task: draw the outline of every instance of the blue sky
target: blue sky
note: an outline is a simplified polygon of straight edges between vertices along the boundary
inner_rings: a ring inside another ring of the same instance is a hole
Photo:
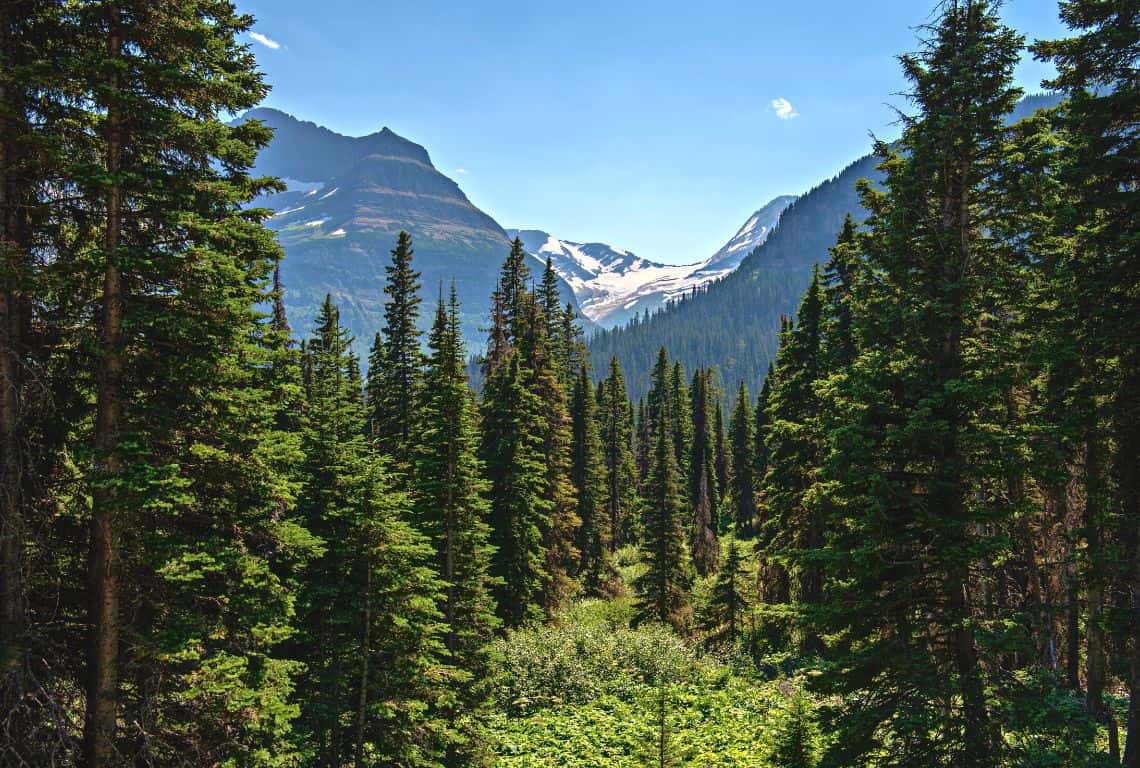
[[[891,107],[906,107],[896,54],[916,48],[916,26],[930,20],[934,0],[702,0],[698,2],[593,0],[507,2],[447,0],[238,0],[239,8],[258,17],[251,43],[273,89],[266,104],[347,134],[360,135],[387,127],[427,148],[440,171],[457,180],[472,201],[507,227],[539,228],[568,240],[606,242],[649,258],[674,263],[698,261],[714,253],[757,208],[778,194],[801,193],[868,151],[870,131],[887,139],[897,134]],[[1061,35],[1055,0],[1009,0],[1003,12],[1006,21],[1032,40]],[[1018,83],[1032,91],[1051,70],[1029,59],[1018,69]]]

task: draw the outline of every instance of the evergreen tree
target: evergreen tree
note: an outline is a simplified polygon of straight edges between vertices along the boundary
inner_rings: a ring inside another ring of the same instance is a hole
[[[463,669],[476,674],[484,671],[480,653],[498,624],[492,597],[490,529],[486,521],[489,509],[485,496],[488,489],[477,453],[476,413],[465,370],[465,351],[459,321],[458,299],[453,285],[447,306],[441,297],[429,339],[429,357],[419,412],[420,423],[415,453],[417,472],[414,502],[416,523],[434,543],[437,567],[445,588],[442,610],[448,629],[445,640],[451,658]]]
[[[767,437],[768,469],[764,482],[768,513],[762,538],[766,556],[780,564],[791,560],[797,563],[794,575],[798,589],[797,603],[810,611],[822,602],[822,577],[815,559],[823,543],[824,521],[820,511],[808,495],[820,463],[821,441],[818,424],[820,408],[813,386],[821,376],[822,292],[817,268],[799,310],[796,323],[786,328],[777,357],[775,387],[771,390],[766,404],[769,424]],[[819,651],[818,638],[809,630],[802,639],[801,648],[806,654]]]
[[[729,488],[729,450],[728,439],[724,417],[724,411],[720,389],[712,384],[710,379],[710,390],[713,420],[714,448],[714,466],[717,492],[716,501],[718,510],[722,510],[725,496]],[[716,529],[719,533],[727,527],[722,523],[723,514],[718,512]]]
[[[859,260],[857,249],[857,226],[852,216],[848,214],[835,246],[829,249],[830,257],[824,270],[821,282],[824,301],[826,305],[823,315],[824,354],[826,358],[825,367],[832,372],[850,364],[855,359],[856,345],[854,334],[853,306]]]
[[[603,462],[603,450],[595,411],[596,405],[594,391],[585,368],[579,370],[572,393],[570,408],[572,432],[572,456],[570,476],[576,492],[577,501],[576,514],[581,523],[577,531],[576,544],[580,557],[577,571],[587,594],[602,595],[606,586],[612,579],[609,554],[612,550],[613,532],[610,515],[606,505],[606,468]]]
[[[637,473],[633,447],[633,426],[631,408],[620,364],[615,357],[610,360],[609,375],[600,382],[599,415],[604,487],[604,506],[608,515],[611,534],[610,551],[630,541],[636,502]]]
[[[721,567],[710,598],[709,615],[705,623],[705,629],[711,632],[710,638],[716,641],[734,644],[743,629],[744,613],[750,605],[743,582],[747,578],[746,565],[736,540],[731,539],[729,545],[725,561]]]
[[[490,484],[490,522],[494,549],[492,574],[499,582],[496,598],[498,614],[507,626],[517,626],[541,616],[542,597],[548,591],[547,549],[543,534],[550,528],[551,506],[544,498],[545,482],[540,420],[541,401],[527,386],[518,354],[512,352],[485,383],[482,408],[482,454]]]
[[[734,410],[730,419],[729,430],[729,439],[731,447],[731,459],[730,496],[736,537],[749,537],[753,534],[756,511],[754,470],[755,466],[754,448],[755,444],[753,417],[751,412],[748,393],[743,381],[741,381]]]
[[[690,397],[684,369],[680,361],[675,361],[669,378],[668,393],[671,436],[679,470],[683,479],[693,477],[690,471],[690,457],[693,444],[693,415],[691,409]],[[684,497],[689,501],[693,500],[689,483],[684,483],[683,488]]]
[[[986,420],[1005,413],[1011,362],[1000,357],[1002,327],[989,300],[1006,270],[989,219],[996,191],[987,184],[1001,170],[1004,120],[1018,97],[1010,82],[1020,43],[985,0],[946,3],[921,54],[901,57],[920,115],[908,119],[897,149],[878,144],[887,178],[882,195],[865,186],[865,205],[873,211],[869,236],[859,239],[873,282],[859,299],[859,355],[846,374],[837,379],[822,412],[846,417],[828,435],[829,452],[821,490],[846,523],[830,533],[825,554],[792,558],[798,567],[816,565],[829,573],[827,616],[816,613],[816,627],[842,635],[835,675],[822,682],[828,691],[862,694],[862,706],[841,716],[831,759],[859,763],[874,754],[874,764],[994,765],[1002,762],[1003,742],[988,702],[1006,678],[981,647],[1002,631],[998,623],[978,631],[983,614],[969,585],[972,569],[1005,557],[1005,537],[996,535],[1014,509],[1004,485],[982,479],[1001,475],[1002,429],[988,427]]]
[[[524,300],[530,291],[531,273],[527,263],[528,256],[520,239],[516,237],[512,244],[511,250],[501,269],[499,287],[503,319],[508,338],[514,343],[521,336],[524,319]]]
[[[66,712],[41,713],[55,723],[83,720],[82,754],[50,758],[99,768],[130,754],[138,763],[167,764],[179,759],[216,764],[241,758],[257,765],[289,760],[290,680],[296,666],[277,657],[275,646],[287,633],[292,599],[274,568],[301,541],[273,518],[290,497],[267,446],[278,416],[265,373],[278,349],[258,305],[270,300],[268,284],[280,252],[257,213],[241,207],[277,184],[248,174],[257,152],[271,137],[261,124],[227,125],[223,120],[258,103],[267,91],[253,59],[239,41],[253,23],[226,3],[154,5],[94,2],[80,4],[8,3],[3,11],[2,195],[5,319],[5,361],[21,366],[20,379],[4,372],[5,397],[20,396],[21,379],[42,373],[29,332],[71,361],[54,363],[51,376],[38,382],[53,404],[28,422],[31,451],[5,452],[15,462],[67,441],[67,462],[27,479],[29,489],[64,472],[78,477],[50,503],[55,526],[83,524],[91,531],[83,599],[89,607],[86,622],[70,610],[50,609],[51,621],[89,627],[87,648],[72,647],[86,668],[68,686]],[[47,282],[33,298],[23,250],[33,236]],[[20,132],[29,113],[45,126],[30,144]],[[60,553],[58,577],[78,580],[68,555]],[[37,198],[57,200],[49,209],[24,197],[34,179]],[[40,437],[42,418],[66,415]],[[41,162],[51,168],[49,176],[27,178]],[[46,327],[35,316],[43,311],[54,316]],[[37,396],[16,405],[38,408]]]
[[[688,453],[690,462],[689,491],[693,512],[693,518],[690,525],[690,546],[694,565],[701,576],[706,576],[716,570],[719,562],[719,547],[716,535],[717,508],[716,501],[718,493],[716,484],[714,438],[712,431],[709,394],[710,372],[697,370],[694,375],[690,391],[692,420],[690,449]],[[683,439],[688,435],[682,435],[677,439]]]
[[[1113,527],[1121,557],[1112,559],[1130,566],[1112,571],[1118,594],[1132,597],[1123,601],[1111,631],[1120,641],[1130,700],[1123,764],[1129,768],[1140,767],[1140,641],[1140,603],[1135,596],[1140,593],[1140,470],[1135,459],[1140,451],[1140,354],[1132,340],[1140,330],[1140,274],[1135,257],[1138,241],[1135,211],[1140,183],[1136,130],[1140,106],[1136,53],[1140,9],[1126,0],[1067,0],[1061,3],[1061,19],[1076,33],[1070,38],[1036,43],[1035,53],[1054,62],[1059,75],[1045,85],[1064,91],[1069,98],[1058,114],[1071,157],[1063,177],[1077,198],[1057,223],[1064,234],[1074,239],[1073,259],[1061,268],[1079,276],[1079,338],[1084,356],[1117,371],[1109,398],[1110,428],[1116,448],[1112,471],[1115,489]],[[1093,714],[1100,716],[1103,705],[1090,670],[1089,701]],[[1102,620],[1096,609],[1090,608],[1090,641]]]
[[[549,616],[565,604],[574,589],[573,576],[581,557],[575,545],[577,530],[581,522],[575,511],[576,503],[574,489],[570,476],[571,448],[571,426],[566,394],[560,383],[557,362],[552,353],[543,311],[535,295],[528,292],[523,299],[523,317],[517,351],[523,364],[525,387],[537,397],[540,407],[535,423],[544,467],[543,475],[542,498],[549,511],[548,524],[543,533],[546,555],[547,586],[542,602]]]
[[[386,267],[384,326],[369,361],[368,407],[371,433],[378,450],[392,459],[395,468],[407,472],[412,468],[411,443],[416,421],[415,411],[423,378],[423,363],[418,326],[420,298],[419,273],[412,268],[413,243],[407,232],[400,231],[396,247],[391,251],[392,263]]]
[[[319,765],[361,764],[366,753],[393,765],[431,765],[445,750],[447,729],[435,706],[448,699],[447,688],[453,672],[442,664],[445,627],[436,606],[445,602],[441,584],[430,565],[433,552],[429,542],[404,521],[410,506],[406,495],[393,490],[379,457],[370,452],[365,439],[365,412],[359,380],[359,366],[350,350],[351,341],[330,298],[325,298],[313,337],[306,346],[312,378],[312,390],[306,406],[298,510],[300,520],[320,541],[319,548],[298,578],[298,632],[294,649],[305,662],[306,672],[297,683],[302,705],[298,731],[304,750],[313,750],[310,759]]]
[[[656,434],[652,468],[646,485],[644,530],[641,548],[648,569],[635,582],[638,599],[637,623],[654,620],[670,624],[679,631],[685,631],[691,623],[691,588],[693,577],[685,541],[684,524],[684,506],[681,496],[679,472],[668,429],[659,429]],[[671,417],[668,406],[659,414],[663,417]]]

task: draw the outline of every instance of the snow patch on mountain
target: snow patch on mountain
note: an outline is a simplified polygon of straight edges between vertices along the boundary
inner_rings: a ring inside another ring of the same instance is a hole
[[[653,312],[665,303],[722,278],[736,269],[747,254],[764,241],[776,225],[781,213],[795,198],[791,196],[781,196],[755,212],[726,244],[713,256],[701,262],[682,265],[669,265],[639,257],[632,252],[602,243],[580,243],[559,239],[541,230],[508,230],[509,237],[520,237],[525,249],[543,263],[549,258],[554,269],[571,287],[585,316],[604,327],[614,327],[645,311]]]

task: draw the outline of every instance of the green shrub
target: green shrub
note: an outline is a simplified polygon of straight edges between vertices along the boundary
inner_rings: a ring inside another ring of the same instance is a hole
[[[499,707],[516,714],[556,705],[590,702],[604,695],[627,697],[646,684],[686,682],[717,672],[719,665],[704,662],[679,638],[664,626],[646,625],[634,630],[627,627],[629,606],[617,601],[607,604],[588,600],[554,624],[516,630],[494,644],[492,686]]]

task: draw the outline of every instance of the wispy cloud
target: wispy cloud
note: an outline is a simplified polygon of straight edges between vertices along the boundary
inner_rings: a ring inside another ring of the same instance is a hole
[[[778,118],[782,120],[792,120],[800,115],[794,108],[792,104],[785,98],[780,97],[775,99],[771,102],[771,106]]]
[[[461,168],[455,168],[455,173],[460,174],[467,174],[468,172],[466,168],[459,167]]]
[[[258,32],[250,32],[250,36],[254,41],[271,49],[276,50],[282,46],[278,41],[274,40],[263,34]]]

